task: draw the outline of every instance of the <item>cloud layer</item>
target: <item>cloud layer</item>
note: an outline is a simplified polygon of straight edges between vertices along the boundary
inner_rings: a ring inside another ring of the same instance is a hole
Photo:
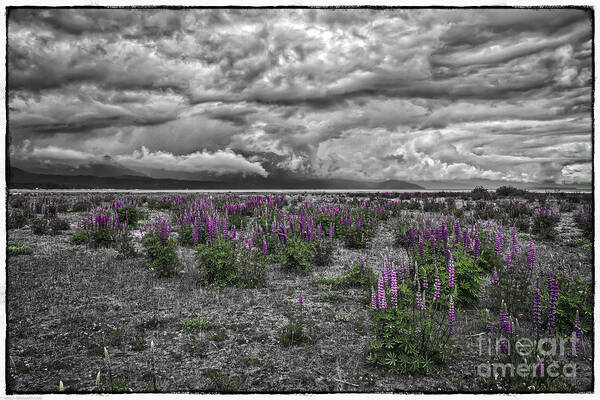
[[[154,176],[239,173],[266,176],[271,172],[262,163],[266,156],[278,156],[278,169],[311,176],[375,180],[394,179],[414,180],[483,178],[535,182],[591,182],[591,99],[592,53],[590,13],[576,9],[176,9],[12,9],[9,14],[8,43],[9,132],[11,161],[22,164],[79,166],[108,160],[125,168]]]

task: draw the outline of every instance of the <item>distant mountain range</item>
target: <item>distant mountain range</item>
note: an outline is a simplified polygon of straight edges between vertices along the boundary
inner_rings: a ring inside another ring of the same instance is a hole
[[[60,170],[56,172],[40,173],[38,169],[34,172],[14,167],[7,169],[7,184],[10,189],[153,189],[173,190],[192,189],[226,190],[230,189],[245,190],[277,189],[300,190],[310,189],[367,190],[436,190],[445,191],[472,189],[478,185],[488,189],[495,189],[501,186],[511,186],[523,189],[553,190],[557,189],[568,190],[591,190],[591,185],[576,184],[570,185],[560,185],[552,183],[538,184],[528,184],[519,182],[495,181],[480,179],[438,181],[408,182],[399,180],[369,181],[309,177],[272,167],[268,177],[234,175],[213,176],[207,175],[195,180],[191,174],[185,175],[184,179],[162,178],[154,178],[129,170],[121,170],[110,166],[96,165],[91,168],[74,171]]]
[[[274,175],[269,177],[230,175],[224,176],[222,180],[193,180],[157,179],[145,176],[124,175],[114,176],[72,175],[44,174],[28,172],[21,169],[13,167],[9,169],[8,184],[9,189],[23,188],[68,189],[92,189],[96,188],[111,189],[163,189],[167,190],[196,189],[211,189],[215,190],[240,189],[256,190],[265,189],[386,189],[394,190],[411,189],[424,189],[416,184],[398,180],[391,180],[375,182],[334,179],[304,178],[297,176],[289,176]]]

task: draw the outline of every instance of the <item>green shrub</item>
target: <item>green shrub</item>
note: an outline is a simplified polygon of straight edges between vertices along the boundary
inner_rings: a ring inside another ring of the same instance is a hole
[[[129,228],[130,227],[135,227],[139,219],[141,219],[142,214],[141,210],[138,209],[132,205],[127,205],[122,207],[121,207],[116,210],[119,220],[122,223],[126,221]]]
[[[177,266],[179,265],[176,252],[176,244],[173,238],[169,237],[165,243],[155,234],[150,233],[144,236],[143,243],[149,258],[147,265],[149,269],[156,272],[159,276],[166,277],[172,276],[175,274]]]
[[[212,328],[213,324],[209,321],[199,316],[194,316],[194,317],[184,323],[183,326],[185,329],[194,332],[198,332],[202,330],[207,330]]]
[[[396,308],[389,308],[372,312],[373,330],[376,338],[371,344],[365,361],[370,364],[376,364],[386,367],[399,374],[413,373],[417,372],[429,374],[439,371],[441,365],[445,364],[449,355],[449,346],[446,346],[449,334],[447,329],[440,329],[440,321],[444,321],[447,316],[447,311],[443,312],[429,309],[425,314],[403,304]],[[399,287],[399,292],[407,290],[407,287]]]
[[[289,324],[279,329],[281,337],[281,344],[286,347],[294,346],[299,345],[309,340],[308,336],[306,336],[301,326],[293,324]]]
[[[527,192],[526,190],[520,189],[510,186],[502,186],[498,188],[495,191],[497,195],[505,197],[512,196],[524,196]]]
[[[364,267],[364,271],[361,271],[359,262],[357,262],[347,271],[344,280],[345,285],[349,287],[360,287],[366,290],[370,290],[370,288],[376,285],[377,281],[377,277],[371,268],[366,266]]]
[[[69,222],[65,219],[60,217],[54,217],[49,220],[49,226],[53,234],[56,234],[62,231],[67,230],[71,227],[70,226]]]
[[[113,229],[108,227],[104,227],[89,233],[88,240],[91,245],[95,247],[109,247],[117,241],[118,233]]]
[[[72,243],[79,245],[82,244],[86,243],[87,239],[87,237],[86,232],[80,229],[81,230],[78,230],[72,234],[71,239]]]
[[[593,280],[584,281],[577,277],[568,277],[563,274],[556,275],[559,286],[559,295],[556,313],[556,331],[569,335],[572,331],[576,313],[579,309],[580,317],[580,326],[584,332],[593,332]],[[543,315],[547,315],[548,292],[545,292],[542,297],[543,299],[542,303],[544,311]],[[544,280],[544,284],[547,285],[547,280]]]
[[[314,261],[315,265],[320,266],[326,266],[330,264],[332,259],[333,249],[333,243],[329,240],[325,240],[316,245],[315,248]]]
[[[555,229],[561,217],[557,214],[553,215],[538,214],[534,217],[532,225],[531,231],[540,238],[551,240],[555,239],[557,234]]]
[[[460,307],[471,307],[477,304],[479,297],[480,288],[483,271],[479,264],[475,263],[472,256],[468,252],[463,251],[463,247],[459,244],[455,244],[451,251],[455,268],[454,278],[457,285],[457,295],[455,299],[455,304]],[[437,262],[439,276],[441,284],[441,288],[442,299],[448,299],[454,289],[448,287],[448,273],[446,273],[445,260],[444,256],[434,258],[429,247],[424,248],[424,258],[422,262],[419,255],[415,259],[419,261],[419,268],[423,267],[426,272],[429,287],[433,287],[435,276],[435,267]]]
[[[265,264],[261,253],[256,248],[252,251],[244,247],[236,248],[235,243],[221,236],[212,243],[202,244],[195,247],[197,253],[196,257],[199,262],[201,281],[218,286],[236,285],[239,287],[261,287],[265,285],[267,268]]]
[[[321,290],[328,290],[340,288],[344,283],[344,278],[335,276],[316,276],[313,280],[314,284]]]
[[[25,213],[21,210],[15,210],[10,212],[7,218],[7,228],[10,229],[16,229],[21,228],[26,225],[27,221],[27,217]]]
[[[32,232],[37,235],[42,235],[47,233],[48,229],[48,221],[44,218],[34,218],[31,224]]]
[[[30,246],[23,244],[11,242],[10,241],[7,245],[7,254],[10,256],[14,256],[31,254],[32,250]]]
[[[72,205],[71,210],[74,212],[80,212],[89,211],[92,207],[92,202],[86,199],[79,199]]]
[[[307,272],[310,268],[314,257],[315,247],[314,243],[295,238],[292,239],[288,240],[287,244],[283,250],[282,260],[282,264],[284,268],[298,272]]]
[[[235,249],[232,241],[222,238],[218,238],[213,243],[205,244],[201,244],[195,247],[197,254],[196,256],[199,262],[199,266],[201,271],[201,278],[204,282],[218,286],[236,285],[238,278],[236,266],[236,258]]]

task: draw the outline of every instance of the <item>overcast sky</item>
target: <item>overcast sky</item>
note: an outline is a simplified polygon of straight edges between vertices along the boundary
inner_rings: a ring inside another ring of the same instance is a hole
[[[157,176],[180,176],[240,173],[268,176],[272,166],[311,176],[376,180],[390,179],[413,180],[484,178],[528,182],[591,182],[591,129],[592,46],[590,16],[581,10],[471,9],[436,10],[300,9],[258,10],[147,10],[25,9],[10,11],[8,31],[8,65],[10,158],[12,165],[56,170],[104,163]]]

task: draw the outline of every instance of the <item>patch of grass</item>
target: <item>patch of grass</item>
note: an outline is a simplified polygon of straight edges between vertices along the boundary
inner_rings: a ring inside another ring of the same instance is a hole
[[[191,319],[187,321],[183,324],[183,327],[187,330],[195,332],[198,332],[202,330],[207,330],[213,327],[213,324],[209,321],[199,316],[196,316]]]
[[[344,278],[340,277],[332,276],[318,276],[313,279],[313,281],[318,288],[322,290],[329,290],[342,287],[344,283]]]
[[[204,357],[206,354],[208,350],[209,346],[208,342],[204,341],[192,341],[194,342],[185,343],[184,346],[184,350],[189,353],[195,356],[200,357]]]
[[[127,393],[132,391],[132,390],[129,386],[129,382],[123,378],[122,377],[118,377],[114,379],[113,380],[110,385],[111,392],[116,393]]]
[[[85,244],[87,241],[87,236],[84,230],[78,230],[72,234],[71,237],[71,242],[74,244],[78,245]]]
[[[251,367],[260,365],[260,361],[258,359],[254,358],[247,358],[244,363],[245,363],[246,366]]]
[[[13,256],[24,255],[32,254],[32,250],[30,246],[24,244],[13,242],[9,242],[7,246],[7,253],[9,256]]]
[[[346,300],[346,297],[337,292],[331,291],[328,292],[320,296],[320,300],[328,302],[337,303],[342,302]]]
[[[131,339],[130,344],[133,351],[142,351],[146,349],[147,347],[144,338],[140,336],[136,336]]]
[[[219,393],[228,392],[234,392],[238,390],[238,384],[233,380],[226,375],[222,373],[217,369],[209,369],[205,372],[211,381],[211,385],[207,388],[210,391],[221,392]]]
[[[223,332],[216,334],[211,337],[211,340],[218,342],[221,342],[226,340],[229,339],[229,336]]]
[[[307,342],[309,338],[304,334],[302,327],[294,324],[289,324],[279,329],[281,336],[281,344],[285,347],[295,346]]]

